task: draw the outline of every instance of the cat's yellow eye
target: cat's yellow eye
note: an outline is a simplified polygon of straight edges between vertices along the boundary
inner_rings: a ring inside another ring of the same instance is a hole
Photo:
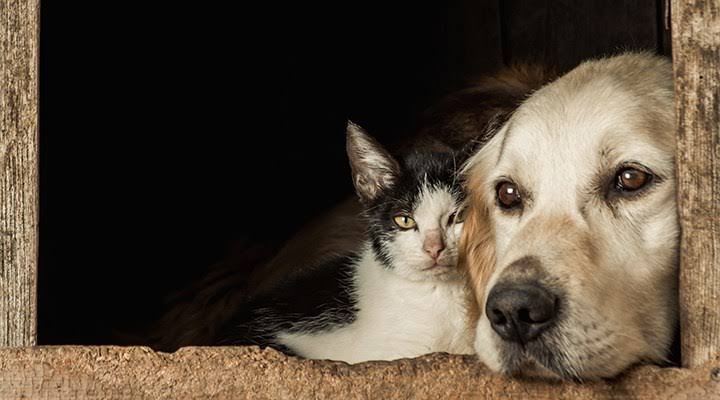
[[[414,219],[406,215],[398,215],[393,218],[393,219],[395,223],[399,228],[404,229],[412,229],[416,227],[416,223]]]

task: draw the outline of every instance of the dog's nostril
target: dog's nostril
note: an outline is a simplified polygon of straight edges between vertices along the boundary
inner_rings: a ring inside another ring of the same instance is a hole
[[[522,309],[518,310],[518,318],[520,322],[529,323],[535,322],[531,319],[530,314],[530,312],[526,307]]]
[[[492,322],[495,324],[506,324],[507,320],[504,314],[499,310],[496,309],[492,311],[492,313],[494,318],[492,318]]]
[[[557,315],[557,298],[546,289],[538,284],[525,284],[521,285],[498,285],[490,292],[486,306],[486,313],[493,329],[505,340],[524,343],[535,339],[551,325]]]
[[[533,324],[536,323],[542,323],[547,321],[553,318],[555,314],[555,302],[550,302],[540,302],[531,308],[524,308],[518,311],[518,316],[520,321]]]

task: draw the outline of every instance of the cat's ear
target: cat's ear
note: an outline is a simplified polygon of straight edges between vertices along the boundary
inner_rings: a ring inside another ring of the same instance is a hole
[[[371,202],[385,189],[393,185],[397,179],[400,168],[397,162],[377,141],[365,132],[360,126],[348,121],[347,128],[346,148],[351,167],[353,183],[357,193],[363,203]]]

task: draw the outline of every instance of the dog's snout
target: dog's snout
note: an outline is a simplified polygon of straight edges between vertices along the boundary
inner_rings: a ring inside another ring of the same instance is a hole
[[[538,337],[554,322],[557,315],[557,297],[538,283],[527,283],[513,285],[497,286],[490,292],[485,311],[493,329],[505,340],[516,342],[523,344],[532,341]]]

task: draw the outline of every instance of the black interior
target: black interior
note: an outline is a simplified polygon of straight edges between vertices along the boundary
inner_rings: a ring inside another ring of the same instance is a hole
[[[111,344],[111,330],[149,322],[159,314],[162,297],[202,275],[204,268],[221,259],[238,239],[279,243],[305,221],[352,192],[344,149],[344,122],[350,117],[382,141],[389,141],[411,126],[418,112],[474,74],[492,71],[504,64],[523,61],[544,62],[566,70],[584,58],[630,48],[643,48],[668,53],[661,0],[630,2],[621,5],[603,1],[571,2],[457,1],[433,5],[359,2],[340,5],[211,3],[206,6],[176,2],[42,2],[40,80],[40,191],[39,344]]]

